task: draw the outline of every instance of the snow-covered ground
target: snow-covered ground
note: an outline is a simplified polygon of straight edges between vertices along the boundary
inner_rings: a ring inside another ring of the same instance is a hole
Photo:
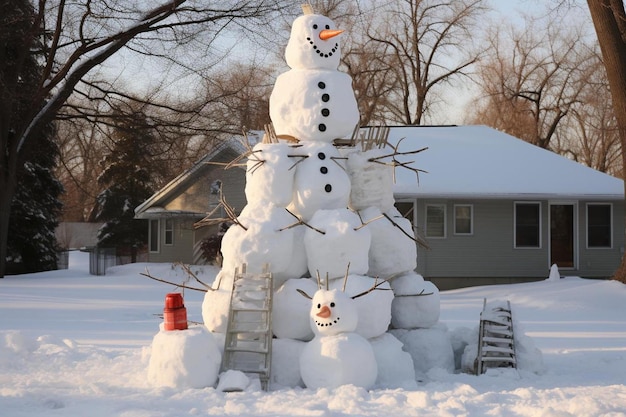
[[[569,278],[524,284],[468,288],[441,293],[441,322],[451,330],[460,327],[472,329],[477,326],[483,300],[510,299],[517,321],[542,352],[546,370],[542,373],[492,372],[478,377],[433,370],[417,389],[367,390],[345,385],[337,389],[284,389],[268,392],[253,389],[238,393],[222,393],[213,388],[189,389],[155,388],[148,383],[147,374],[151,343],[158,330],[165,297],[173,288],[139,275],[148,267],[151,274],[178,282],[185,277],[166,264],[137,264],[109,269],[107,276],[90,276],[88,272],[88,254],[72,252],[69,270],[8,277],[0,281],[0,415],[4,417],[37,416],[120,416],[127,417],[228,415],[247,416],[458,416],[626,416],[626,286],[616,282]],[[203,293],[185,291],[185,302],[190,320],[200,322]],[[212,277],[219,271],[215,268],[203,267],[202,277]]]

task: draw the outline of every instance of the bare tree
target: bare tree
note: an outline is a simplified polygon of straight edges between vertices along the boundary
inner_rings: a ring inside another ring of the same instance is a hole
[[[10,206],[15,190],[16,172],[24,162],[25,150],[41,128],[54,120],[76,88],[91,70],[125,47],[139,53],[153,53],[152,41],[158,40],[163,45],[176,45],[200,39],[204,42],[206,53],[221,30],[244,19],[257,19],[256,23],[266,23],[269,14],[282,8],[282,1],[257,1],[235,0],[215,3],[187,0],[171,0],[146,9],[146,3],[117,1],[107,2],[74,2],[41,0],[26,13],[20,14],[29,27],[11,49],[16,55],[1,57],[0,64],[3,70],[7,64],[11,65],[11,71],[1,71],[0,94],[0,192],[3,197],[0,201],[0,277],[4,276]],[[21,87],[20,66],[33,53],[42,57],[42,69],[38,84],[33,87],[25,123],[17,125],[11,115],[15,109],[14,94]],[[2,2],[3,16],[16,16],[6,11],[17,6],[15,2]],[[166,59],[174,54],[174,49],[169,50],[166,46],[160,49],[162,57]]]
[[[505,35],[501,27],[489,37],[491,55],[482,61],[478,72],[483,98],[482,103],[476,106],[471,121],[490,125],[543,148],[549,149],[563,120],[574,109],[581,105],[588,78],[597,70],[597,58],[585,40],[584,25],[569,25],[565,28],[554,19],[548,18],[542,21],[526,16],[524,28],[511,26]]]
[[[581,96],[582,106],[574,106],[564,121],[562,128],[558,129],[552,146],[554,151],[590,167],[617,177],[621,177],[622,167],[620,142],[605,69],[599,57],[596,61],[596,69],[586,81],[586,85]]]
[[[436,0],[395,0],[384,3],[371,13],[371,18],[363,19],[364,38],[354,46],[345,60],[356,83],[359,98],[372,99],[384,94],[385,100],[371,103],[376,106],[383,106],[386,122],[411,125],[422,124],[427,116],[432,116],[442,87],[452,85],[470,75],[471,68],[478,60],[480,52],[472,43],[479,19],[488,11],[485,1],[479,0],[440,1]],[[376,113],[368,109],[366,115]]]
[[[604,61],[611,92],[614,111],[621,145],[622,159],[622,166],[626,169],[626,14],[623,1],[619,0],[587,0],[588,5],[595,28]],[[626,254],[624,254],[620,268],[614,273],[614,278],[626,284]]]
[[[204,103],[203,111],[206,120],[225,132],[232,133],[241,133],[242,128],[262,130],[264,125],[270,122],[269,115],[269,97],[271,93],[275,76],[272,69],[253,62],[245,63],[238,62],[230,65],[221,71],[217,71],[205,80],[204,91]]]

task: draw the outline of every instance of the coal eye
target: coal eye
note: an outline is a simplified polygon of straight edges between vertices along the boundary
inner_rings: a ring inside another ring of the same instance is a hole
[[[331,302],[330,305],[330,307],[335,307],[335,303],[333,302]]]
[[[318,304],[317,307],[318,309],[321,308],[321,304]]]
[[[331,26],[327,25],[326,24],[325,29],[330,29],[330,27]]]
[[[317,29],[318,27],[317,23],[316,25],[315,23],[313,26],[313,29]]]

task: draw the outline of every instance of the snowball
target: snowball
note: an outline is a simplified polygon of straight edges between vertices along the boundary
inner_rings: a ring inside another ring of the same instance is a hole
[[[461,359],[461,371],[465,373],[476,374],[477,370],[478,344],[477,342],[473,344],[469,344],[464,348],[463,353]]]
[[[392,301],[394,297],[390,287],[389,283],[384,283],[376,289],[353,300],[358,314],[358,321],[355,332],[367,339],[379,336],[385,333],[388,329],[392,316]],[[346,289],[347,296],[354,296],[370,289],[377,283],[382,281],[367,276],[353,275],[349,275],[347,280]],[[331,288],[335,288],[342,289],[345,280],[336,280],[330,283]]]
[[[387,278],[395,274],[414,270],[417,265],[417,249],[416,242],[409,237],[414,235],[411,222],[402,216],[395,209],[385,214],[392,220],[384,217],[367,224],[372,236],[369,254],[369,270],[367,274],[371,276],[378,276],[382,278]],[[365,222],[381,216],[381,211],[374,206],[359,212]]]
[[[287,387],[292,388],[304,386],[300,374],[300,366],[299,359],[306,344],[305,342],[289,339],[274,339],[272,345],[271,383],[273,389],[278,389],[282,387]]]
[[[424,288],[424,280],[423,276],[413,271],[408,272],[394,277],[389,281],[392,289],[393,289],[394,295],[398,296],[405,295],[415,295],[420,293]]]
[[[335,23],[328,17],[316,14],[305,14],[295,19],[292,25],[291,33],[287,45],[285,52],[285,59],[290,68],[308,69],[317,68],[322,68],[335,69],[339,66],[340,60],[340,53],[338,37],[333,37],[325,41],[319,38],[320,31],[325,28],[336,29]],[[314,46],[322,53],[326,53],[328,56],[322,56],[318,53],[313,53],[312,46]]]
[[[214,332],[225,333],[227,328],[228,318],[231,296],[231,290],[219,289],[220,290],[209,291],[205,294],[202,305],[202,313],[203,323],[209,331]]]
[[[369,339],[374,351],[378,367],[378,375],[376,385],[379,388],[399,388],[412,389],[416,388],[415,372],[412,358],[408,353],[402,350],[403,344],[395,337],[388,332],[378,337]]]
[[[309,316],[311,305],[311,300],[307,299],[297,291],[299,289],[305,291],[311,298],[317,290],[317,285],[309,279],[289,279],[273,294],[272,325],[274,335],[279,338],[287,338],[307,341],[313,339],[313,333],[311,329]]]
[[[473,345],[477,346],[479,329],[478,327],[471,328],[463,327],[458,327],[450,332],[450,337],[455,359],[455,369],[466,373],[463,357],[467,346],[469,345]],[[474,358],[470,360],[476,359],[476,353],[474,353]]]
[[[371,237],[369,229],[365,227],[358,229],[361,225],[359,216],[347,209],[339,209],[335,210],[318,210],[308,223],[325,234],[312,229],[305,230],[304,242],[307,256],[309,273],[314,277],[318,272],[323,279],[327,273],[330,279],[344,277],[349,264],[349,273],[362,275],[366,274],[368,269],[368,254]]]
[[[369,161],[370,158],[375,158],[388,153],[381,149],[376,149],[364,152],[354,152],[348,155],[347,167],[351,182],[350,207],[355,210],[361,210],[371,207],[376,207],[382,212],[386,212],[393,209],[395,201],[393,193],[393,167],[378,163]]]
[[[292,255],[295,233],[293,228],[286,228],[297,220],[284,209],[268,204],[248,204],[242,211],[238,219],[246,229],[237,225],[232,225],[224,235],[222,240],[221,249],[223,256],[223,268],[227,270],[233,270],[245,263],[249,273],[261,273],[265,264],[269,264],[269,267],[275,281],[283,281],[289,278],[298,277],[306,272],[306,265],[294,265]],[[304,258],[298,257],[303,262]]]
[[[329,144],[335,139],[350,135],[359,121],[358,107],[352,87],[352,80],[349,75],[335,70],[311,69],[303,70],[293,69],[278,76],[271,94],[269,103],[270,117],[273,123],[277,135],[288,135],[305,142],[311,141],[322,142]],[[325,108],[329,112],[322,112]]]
[[[392,316],[391,323],[394,328],[410,329],[419,328],[428,328],[433,326],[439,321],[440,311],[440,298],[439,291],[436,286],[429,281],[423,281],[420,286],[416,289],[415,295],[396,295],[392,303],[391,312]]]
[[[378,369],[373,349],[368,341],[356,333],[342,333],[337,335],[327,336],[317,336],[304,347],[300,359],[300,369],[303,382],[309,388],[334,388],[346,384],[352,384],[359,387],[370,388],[376,383]]]
[[[296,172],[294,182],[294,199],[290,207],[292,211],[299,215],[305,220],[309,220],[318,209],[345,209],[348,205],[350,186],[350,180],[344,169],[345,162],[340,157],[338,150],[331,144],[319,142],[307,142],[300,145],[294,153],[304,158],[296,167]]]
[[[249,386],[250,380],[243,372],[235,370],[228,370],[219,375],[219,381],[218,385],[216,389],[222,392],[235,392],[244,390]]]
[[[339,289],[330,289],[332,290],[319,289],[314,295],[310,305],[310,322],[311,328],[316,335],[333,335],[345,332],[353,332],[357,327],[358,315],[356,302]]]
[[[186,330],[168,331],[160,331],[153,339],[148,371],[148,381],[157,386],[165,386],[175,388],[201,388],[213,386],[217,380],[221,359],[221,355],[212,334],[202,326],[195,326]]]
[[[293,149],[288,143],[259,143],[254,146],[252,154],[248,158],[246,176],[245,195],[249,203],[267,202],[279,207],[286,207],[292,199],[295,168],[291,169],[298,158],[289,158],[288,154],[293,153]]]
[[[427,329],[403,330],[391,330],[391,333],[403,343],[405,351],[409,353],[413,359],[415,372],[417,377],[423,376],[432,369],[436,368],[440,368],[448,372],[453,373],[455,369],[454,355],[449,335],[446,328],[444,326]]]

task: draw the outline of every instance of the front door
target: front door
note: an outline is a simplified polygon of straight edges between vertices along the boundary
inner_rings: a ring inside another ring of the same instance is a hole
[[[559,268],[575,268],[574,219],[575,208],[573,204],[550,204],[550,265],[557,264]]]

